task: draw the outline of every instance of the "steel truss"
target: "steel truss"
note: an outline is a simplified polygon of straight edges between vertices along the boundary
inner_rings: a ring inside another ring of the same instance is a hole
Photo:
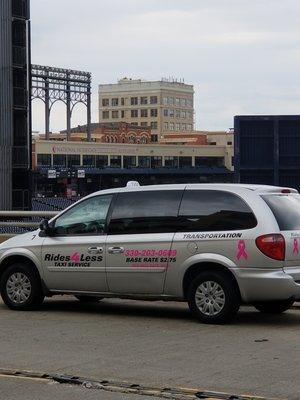
[[[63,101],[66,105],[67,135],[67,140],[70,140],[71,134],[71,118],[74,107],[79,103],[83,103],[87,108],[87,141],[91,141],[91,131],[90,127],[91,121],[91,74],[87,72],[37,65],[31,65],[31,99],[41,99],[45,104],[45,132],[46,140],[48,140],[50,136],[50,115],[53,104],[58,101]]]

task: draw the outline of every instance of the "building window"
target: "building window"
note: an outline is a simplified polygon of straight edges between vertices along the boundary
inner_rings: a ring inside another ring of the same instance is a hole
[[[109,106],[109,99],[105,98],[106,99],[102,99],[102,106],[105,107]]]
[[[179,119],[181,114],[179,109],[176,109],[176,114],[175,112],[176,118],[178,118]]]
[[[216,145],[218,144],[214,141],[213,141],[208,144],[210,145]]]
[[[164,109],[163,113],[165,117],[168,117],[169,113],[169,110],[168,109]]]
[[[164,130],[167,131],[168,131],[169,128],[168,123],[169,122],[165,122],[164,125]]]
[[[151,129],[156,130],[158,125],[156,121],[152,121],[151,124]]]
[[[187,99],[187,106],[189,107],[193,107],[193,101],[191,99]]]
[[[138,116],[138,110],[131,110],[131,117],[133,118],[137,118]]]
[[[119,112],[117,111],[112,111],[112,118],[115,119],[119,117]]]
[[[186,107],[186,99],[182,98],[180,100],[180,104],[182,107]]]
[[[148,126],[147,122],[141,122],[140,126],[141,124],[141,127],[147,127]]]
[[[51,166],[51,154],[38,154],[37,157],[37,166]]]
[[[147,138],[144,136],[142,136],[140,140],[141,145],[142,144],[146,144],[147,142]]]
[[[138,123],[136,122],[131,122],[130,125],[136,127],[134,126],[138,126]]]
[[[186,117],[186,111],[182,110],[181,109],[180,116],[181,118],[185,119]]]
[[[174,98],[173,97],[169,97],[168,100],[168,104],[172,106],[174,105]]]
[[[94,167],[95,165],[95,156],[93,155],[83,155],[83,166],[89,166]]]
[[[118,106],[119,102],[119,99],[117,98],[112,98],[112,106]]]
[[[158,113],[158,110],[156,109],[151,109],[150,115],[152,116],[150,117],[157,117]]]
[[[138,97],[131,97],[131,105],[137,105],[138,103]]]
[[[176,131],[180,131],[180,124],[178,123],[177,122],[175,127]]]
[[[110,158],[110,166],[112,167],[121,168],[121,156],[115,155],[111,155]]]
[[[192,165],[192,157],[182,156],[184,157],[179,157],[179,166],[180,168],[185,167],[191,167]]]
[[[144,105],[148,104],[148,97],[141,97],[140,100],[140,104]]]
[[[148,117],[148,110],[146,109],[141,109],[141,117]]]
[[[176,106],[180,105],[180,98],[175,98],[175,104]]]
[[[124,106],[125,104],[125,98],[121,98],[121,105]]]
[[[166,156],[165,159],[165,166],[168,167],[172,167],[177,168],[178,166],[178,157],[176,156]]]
[[[201,166],[208,167],[220,167],[224,166],[224,157],[217,157],[211,156],[213,157],[202,157],[196,156],[195,159],[195,166],[198,167],[203,167]]]
[[[56,166],[66,166],[66,155],[62,155],[54,154],[53,157],[53,165]]]
[[[169,117],[174,118],[174,111],[175,110],[171,109],[169,111]]]
[[[151,96],[150,99],[150,104],[157,104],[158,100],[157,96]]]
[[[182,131],[186,131],[186,124],[184,123],[180,125],[182,126],[181,127]]]
[[[97,155],[96,158],[96,167],[98,168],[102,168],[108,166],[108,156],[104,155]]]
[[[166,97],[163,98],[163,103],[164,105],[168,105],[168,98]]]
[[[192,119],[193,117],[193,113],[190,111],[187,112],[187,117],[188,119]]]
[[[109,111],[103,111],[102,114],[102,119],[109,119]]]
[[[67,163],[68,167],[79,166],[80,164],[80,155],[78,155],[74,154],[76,155],[71,154],[73,155],[67,155]]]
[[[135,135],[130,135],[128,138],[128,143],[136,143],[136,139]]]
[[[151,135],[151,142],[155,143],[158,142],[158,135],[154,134],[155,135]]]
[[[125,118],[125,112],[123,109],[121,112],[121,118]]]
[[[142,168],[150,168],[150,157],[148,156],[139,156],[138,159],[138,166]]]
[[[174,131],[174,124],[175,123],[171,122],[169,124],[169,129],[170,131]]]
[[[162,157],[160,156],[154,156],[152,157],[151,158],[151,168],[157,168],[162,167]]]
[[[228,145],[232,145],[232,141],[228,141],[227,144]]]
[[[192,131],[192,124],[187,124],[187,131]]]
[[[123,167],[125,168],[129,168],[136,167],[136,157],[134,156],[123,156]]]

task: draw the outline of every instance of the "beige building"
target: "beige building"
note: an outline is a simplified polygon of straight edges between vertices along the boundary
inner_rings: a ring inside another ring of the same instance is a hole
[[[99,85],[99,123],[125,122],[142,127],[151,127],[152,133],[152,142],[159,141],[164,132],[191,132],[194,128],[194,90],[192,85],[188,85],[182,82],[166,80],[156,81],[144,81],[140,79],[136,80],[125,78],[120,80],[115,84],[105,84]]]
[[[175,144],[127,144],[105,143],[59,142],[42,140],[38,139],[33,141],[33,168],[40,167],[54,167],[58,168],[73,167],[104,167],[127,168],[138,167],[147,168],[168,167],[179,168],[184,167],[219,166],[225,166],[228,170],[233,171],[232,162],[233,150],[232,146],[217,145],[179,146]]]

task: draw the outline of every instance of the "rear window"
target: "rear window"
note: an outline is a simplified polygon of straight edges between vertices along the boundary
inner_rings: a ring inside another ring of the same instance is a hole
[[[276,219],[279,226],[280,230],[300,230],[300,195],[264,195],[262,197],[268,205],[273,213]]]
[[[248,205],[239,197],[235,194],[223,191],[213,190],[188,190],[184,192],[179,213],[179,220],[178,227],[180,232],[193,231],[222,231],[246,229],[254,228],[257,224],[256,218]]]

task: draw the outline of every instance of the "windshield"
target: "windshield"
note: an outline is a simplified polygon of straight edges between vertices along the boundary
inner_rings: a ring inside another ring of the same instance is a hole
[[[262,197],[268,205],[273,213],[278,223],[280,230],[300,230],[300,194],[292,195],[286,195],[282,194],[278,195],[271,194],[273,195],[266,195],[262,196]]]

